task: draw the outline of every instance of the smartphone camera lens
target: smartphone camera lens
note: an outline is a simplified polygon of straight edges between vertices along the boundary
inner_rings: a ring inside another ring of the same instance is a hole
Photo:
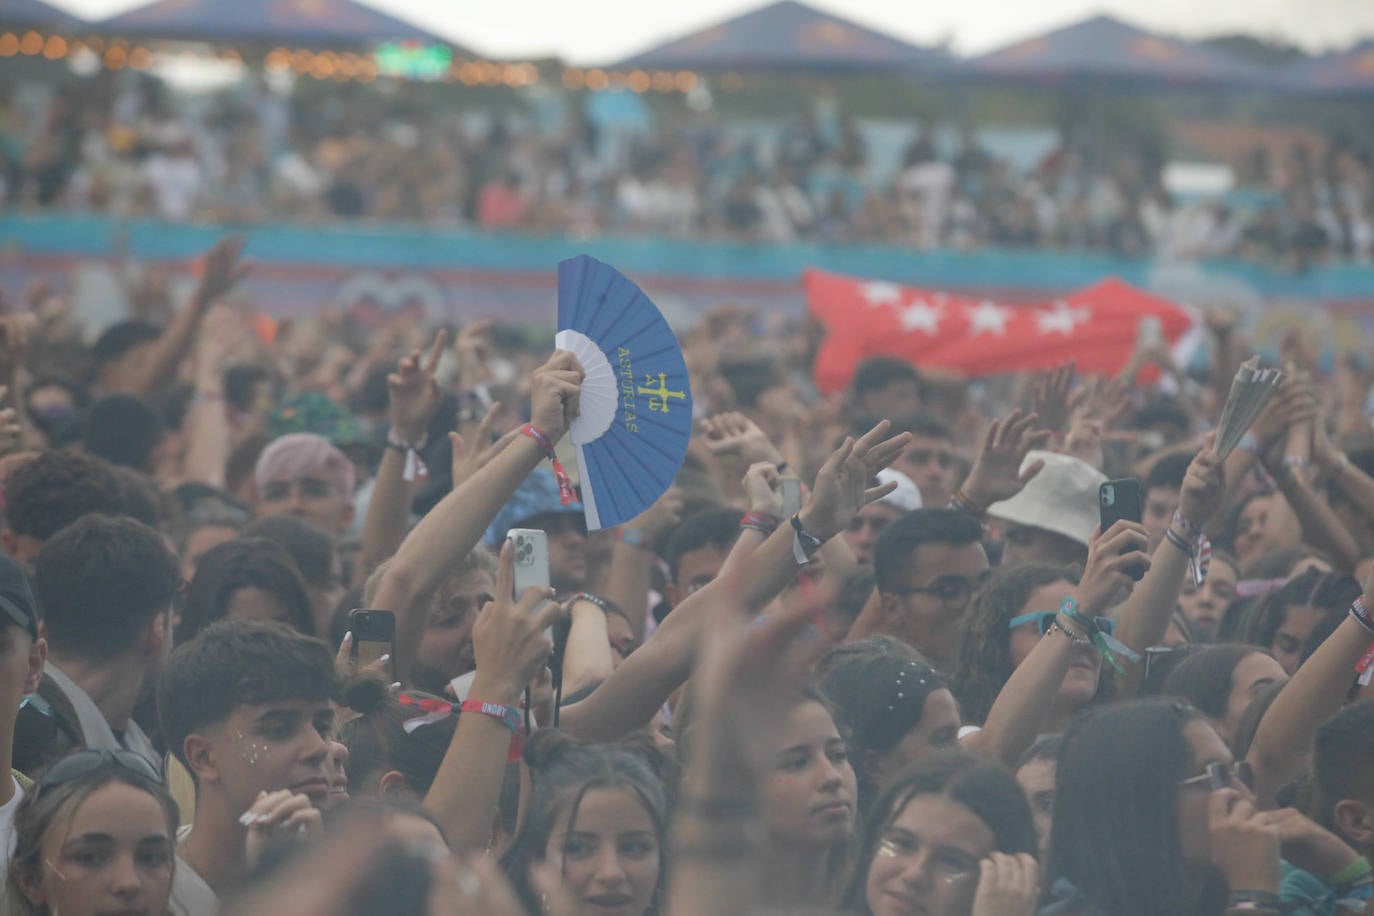
[[[1115,494],[1114,487],[1108,486],[1104,486],[1101,490],[1101,501],[1104,506],[1113,506],[1115,502]]]

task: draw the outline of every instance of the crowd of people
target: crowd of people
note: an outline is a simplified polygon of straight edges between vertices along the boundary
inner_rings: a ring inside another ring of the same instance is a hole
[[[714,310],[683,338],[697,424],[676,484],[629,524],[594,532],[549,461],[577,470],[565,437],[579,409],[584,367],[486,322],[426,328],[415,314],[325,314],[260,331],[235,285],[252,269],[231,237],[205,255],[195,292],[160,324],[129,318],[87,340],[63,307],[61,278],[30,290],[0,322],[0,493],[0,767],[0,827],[8,859],[2,911],[20,914],[481,914],[485,916],[712,916],[766,912],[898,916],[1150,916],[1374,913],[1373,665],[1374,431],[1365,412],[1371,376],[1349,361],[1325,379],[1298,337],[1288,343],[1285,383],[1233,453],[1218,455],[1213,428],[1247,343],[1225,315],[1210,318],[1211,374],[1156,383],[1079,375],[1073,365],[971,385],[884,357],[861,362],[847,391],[824,398],[808,382],[815,334],[735,308]],[[517,590],[512,528],[546,532],[549,584]],[[1103,527],[1099,492],[1110,480],[1125,502],[1134,478],[1142,510]]]
[[[1181,200],[1165,188],[1165,142],[1131,143],[1071,131],[1035,167],[1018,169],[989,151],[971,126],[952,144],[928,125],[915,125],[895,168],[874,161],[869,130],[852,118],[807,115],[762,133],[733,129],[713,113],[692,113],[625,130],[606,126],[574,99],[559,124],[528,112],[444,109],[410,87],[382,95],[356,86],[285,95],[261,83],[247,84],[188,110],[166,86],[149,75],[129,72],[93,77],[36,101],[30,94],[12,93],[0,103],[4,207],[112,214],[119,217],[231,222],[355,220],[534,234],[635,234],[754,242],[885,243],[920,249],[1022,248],[1195,258],[1235,257],[1302,270],[1331,261],[1368,260],[1374,250],[1374,163],[1370,151],[1344,141],[1277,152],[1260,147],[1233,165],[1234,189],[1216,196]]]

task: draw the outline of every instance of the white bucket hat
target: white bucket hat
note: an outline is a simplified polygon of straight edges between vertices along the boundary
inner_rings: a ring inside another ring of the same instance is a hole
[[[1086,546],[1099,523],[1098,492],[1100,485],[1108,479],[1104,474],[1078,458],[1041,450],[1028,451],[1021,470],[1037,460],[1044,460],[1045,466],[1015,497],[994,504],[987,509],[988,516],[999,520],[1054,532]]]

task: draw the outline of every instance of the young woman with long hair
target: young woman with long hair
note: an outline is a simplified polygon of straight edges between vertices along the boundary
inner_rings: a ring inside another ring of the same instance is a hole
[[[95,916],[102,913],[135,912],[159,916],[166,914],[175,867],[175,834],[178,822],[177,806],[150,765],[142,757],[126,751],[82,750],[55,762],[18,806],[14,823],[14,845],[5,896],[5,912],[26,916]]]

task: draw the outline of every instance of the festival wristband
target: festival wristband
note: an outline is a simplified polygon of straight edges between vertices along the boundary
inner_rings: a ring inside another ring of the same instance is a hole
[[[794,531],[793,546],[793,555],[799,566],[804,566],[809,562],[810,554],[820,549],[823,543],[820,539],[806,531],[797,513],[790,518],[790,523]]]
[[[741,529],[751,529],[759,531],[767,537],[775,531],[780,523],[779,519],[765,513],[750,511],[743,516],[740,523]]]
[[[1059,609],[1061,614],[1088,636],[1092,644],[1099,652],[1104,660],[1122,676],[1127,673],[1117,657],[1122,657],[1133,663],[1138,662],[1142,656],[1097,626],[1096,620],[1081,613],[1075,597],[1067,596]]]
[[[1354,619],[1368,632],[1374,636],[1374,616],[1365,604],[1362,596],[1356,598],[1352,604],[1349,612],[1349,616]]]
[[[514,706],[470,699],[463,702],[460,708],[461,713],[470,712],[488,717],[500,722],[512,731],[507,757],[507,763],[518,761],[521,757],[523,752],[524,737],[521,732],[522,722],[520,713]]]
[[[388,434],[386,441],[386,446],[403,453],[405,457],[405,463],[403,473],[403,479],[407,482],[411,482],[420,476],[426,476],[428,472],[419,452],[425,448],[428,442],[428,435],[424,434],[417,441],[411,442],[402,440],[393,428]]]
[[[1175,511],[1170,527],[1166,529],[1166,539],[1185,554],[1189,560],[1189,571],[1196,587],[1201,587],[1204,583],[1209,570],[1212,553],[1212,547],[1202,528],[1183,516],[1180,511]],[[1184,532],[1181,536],[1172,529],[1176,525]]]
[[[555,452],[554,444],[544,432],[532,424],[526,424],[520,429],[520,433],[533,439],[542,447],[549,458],[558,484],[561,504],[565,506],[570,505],[574,498],[571,480]]]
[[[1340,870],[1324,879],[1325,883],[1330,887],[1336,887],[1360,883],[1370,879],[1374,871],[1366,857],[1361,857]]]

